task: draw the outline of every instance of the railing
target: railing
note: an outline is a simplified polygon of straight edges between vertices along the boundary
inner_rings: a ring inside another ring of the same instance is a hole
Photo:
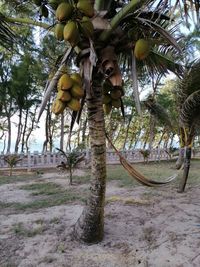
[[[34,152],[35,153],[22,154],[18,154],[19,158],[21,158],[21,160],[17,163],[16,167],[22,169],[27,169],[48,168],[54,168],[63,161],[64,163],[65,161],[65,157],[61,154],[57,152],[51,152],[53,153],[48,152],[44,153]],[[127,151],[120,151],[121,155],[123,155],[128,161],[132,163],[137,162],[143,162],[144,159],[142,154],[141,154],[140,150],[131,150]],[[152,149],[150,154],[148,158],[149,161],[155,161],[166,160],[171,159],[169,155],[165,150],[161,149]],[[119,162],[119,158],[116,153],[112,150],[107,150],[107,164],[118,164]],[[89,150],[82,152],[85,154],[85,158],[83,162],[81,163],[82,167],[86,166],[90,163],[91,155],[91,154]],[[6,154],[1,154],[0,157],[0,169],[3,168],[7,168],[8,164],[4,161],[4,156],[5,158]],[[200,156],[200,150],[196,151],[195,155]]]

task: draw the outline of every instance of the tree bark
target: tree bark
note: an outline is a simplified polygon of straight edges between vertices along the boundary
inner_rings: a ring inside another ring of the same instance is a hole
[[[191,154],[191,147],[187,147],[189,146],[185,147],[185,151],[184,164],[184,169],[182,179],[181,179],[178,191],[180,193],[184,192],[188,177],[189,173],[190,166]]]
[[[106,156],[105,133],[105,127],[103,110],[102,105],[102,92],[100,84],[101,78],[97,77],[93,80],[93,90],[92,95],[87,95],[88,120],[90,141],[91,153],[91,172],[92,176],[90,190],[90,195],[88,199],[87,204],[78,220],[75,225],[73,234],[75,238],[84,242],[89,243],[95,243],[99,242],[103,239],[104,231],[104,206],[105,200],[106,178]],[[98,82],[98,84],[94,84],[94,82]]]
[[[179,153],[178,158],[176,162],[176,166],[175,164],[176,168],[176,169],[180,169],[183,164],[184,160],[184,156],[185,148],[184,147],[180,147],[179,149]]]
[[[27,128],[28,118],[29,110],[27,107],[26,112],[24,123],[22,136],[21,149],[21,153],[25,152],[24,151],[25,141],[25,137]]]
[[[8,126],[8,133],[7,148],[7,153],[10,153],[11,147],[11,120],[9,116],[7,116],[8,122],[7,120]]]
[[[61,116],[61,122],[60,137],[60,149],[62,149],[63,151],[64,147],[64,113],[62,113]]]
[[[22,128],[22,109],[20,109],[19,112],[19,119],[17,132],[17,136],[15,146],[15,153],[18,153],[20,141],[21,140]]]

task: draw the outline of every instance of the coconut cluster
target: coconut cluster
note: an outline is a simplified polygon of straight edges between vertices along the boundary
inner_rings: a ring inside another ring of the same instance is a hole
[[[103,105],[104,113],[107,115],[111,112],[112,108],[120,108],[121,106],[122,101],[122,97],[124,94],[123,88],[118,86],[113,86],[110,82],[106,81],[105,81],[103,85]]]
[[[80,99],[84,96],[84,91],[82,87],[82,79],[79,73],[74,73],[70,75],[66,73],[64,73],[60,78],[57,85],[57,94],[52,106],[52,112],[56,115],[58,115],[62,113],[67,107],[73,111],[78,111],[81,107]]]
[[[65,40],[65,41],[70,43],[71,46],[75,46],[79,43],[82,38],[91,38],[93,34],[94,30],[93,24],[92,23],[90,19],[94,14],[94,9],[90,1],[86,0],[80,0],[74,5],[72,5],[64,1],[59,4],[56,9],[55,15],[58,22],[55,27],[55,37],[60,41]]]

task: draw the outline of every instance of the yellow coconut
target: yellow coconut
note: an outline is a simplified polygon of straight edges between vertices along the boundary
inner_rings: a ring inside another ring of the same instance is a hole
[[[85,16],[83,16],[83,17],[80,24],[81,26],[82,31],[86,37],[90,37],[92,36],[94,32],[94,28],[92,23],[89,17]]]
[[[135,57],[139,60],[143,60],[149,55],[150,49],[150,44],[148,40],[143,39],[139,39],[136,43],[135,45],[134,52]]]
[[[72,87],[73,83],[73,81],[68,74],[64,73],[66,74],[63,74],[60,78],[58,82],[58,90],[68,90]]]
[[[94,15],[94,10],[93,5],[92,5],[90,0],[79,0],[77,4],[77,8],[84,14],[89,17],[93,17]]]
[[[74,84],[70,90],[70,92],[72,96],[73,97],[77,99],[79,99],[83,97],[84,96],[84,92],[83,88],[78,85],[79,84],[74,83]]]
[[[71,17],[73,9],[73,6],[68,3],[64,2],[63,2],[59,4],[56,10],[56,16],[57,20],[62,21],[60,22],[68,20]]]
[[[71,93],[70,95],[69,91],[67,91],[59,90],[57,94],[56,100],[57,99],[58,99],[62,101],[63,102],[68,102],[71,98]]]
[[[75,22],[71,20],[69,21],[68,21],[64,28],[63,35],[64,35],[64,39],[65,41],[69,41],[72,46],[76,45],[78,43],[79,39],[79,32],[77,27],[76,22]]]
[[[67,105],[71,110],[76,111],[80,110],[81,106],[80,101],[74,98],[72,98],[67,104]]]
[[[78,73],[74,73],[70,75],[71,79],[80,86],[82,86],[82,78],[80,74]]]
[[[66,105],[65,103],[58,99],[57,99],[53,102],[52,107],[52,111],[55,115],[59,115],[59,114],[63,113],[64,109],[65,109]]]
[[[55,35],[56,39],[60,41],[64,40],[64,38],[63,33],[65,25],[61,23],[57,23],[59,24],[56,24],[54,34],[55,32]]]
[[[104,112],[107,116],[111,111],[112,109],[112,106],[109,102],[109,104],[104,104],[103,107]]]

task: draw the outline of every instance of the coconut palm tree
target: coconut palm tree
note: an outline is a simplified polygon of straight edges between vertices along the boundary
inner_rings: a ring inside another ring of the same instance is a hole
[[[41,108],[41,113],[45,106],[61,74],[62,66],[69,60],[71,56],[75,57],[77,64],[81,71],[84,84],[85,94],[82,104],[86,103],[88,111],[88,120],[90,141],[91,157],[91,166],[92,180],[90,188],[90,195],[86,206],[74,227],[74,237],[85,242],[90,243],[98,242],[102,240],[104,231],[104,211],[106,180],[106,145],[102,90],[102,84],[108,83],[112,89],[121,89],[123,85],[123,72],[130,72],[133,80],[133,90],[138,112],[140,112],[139,97],[137,87],[137,80],[138,68],[146,75],[158,75],[167,73],[169,69],[181,77],[182,71],[180,64],[174,63],[176,59],[180,58],[181,49],[173,36],[177,29],[172,24],[172,16],[177,7],[183,9],[187,16],[190,10],[199,10],[199,1],[177,1],[175,6],[174,1],[134,0],[128,1],[102,0],[88,1],[92,7],[88,8],[94,12],[90,19],[94,28],[94,32],[76,42],[65,54],[58,70],[49,84]],[[12,18],[8,18],[7,21],[18,22],[41,26],[47,29],[47,25],[30,20]],[[74,124],[75,119],[80,117],[80,112],[73,112],[72,116]],[[40,1],[43,7],[47,5],[53,1]],[[120,98],[120,104],[123,112],[123,104]],[[77,1],[69,1],[69,3],[77,4]],[[139,45],[136,46],[138,40],[142,40]],[[82,17],[82,12],[77,11]],[[77,21],[79,24],[79,17]]]
[[[191,152],[193,142],[195,135],[197,135],[199,131],[200,123],[200,115],[199,111],[200,101],[200,91],[199,80],[200,64],[200,60],[196,60],[198,61],[193,62],[189,65],[185,71],[183,79],[181,79],[175,91],[176,95],[176,101],[179,108],[179,112],[180,116],[179,117],[181,146],[184,153],[180,153],[179,166],[184,162],[184,170],[183,174],[182,179],[179,186],[179,192],[184,192],[186,184],[189,173],[190,166]]]

